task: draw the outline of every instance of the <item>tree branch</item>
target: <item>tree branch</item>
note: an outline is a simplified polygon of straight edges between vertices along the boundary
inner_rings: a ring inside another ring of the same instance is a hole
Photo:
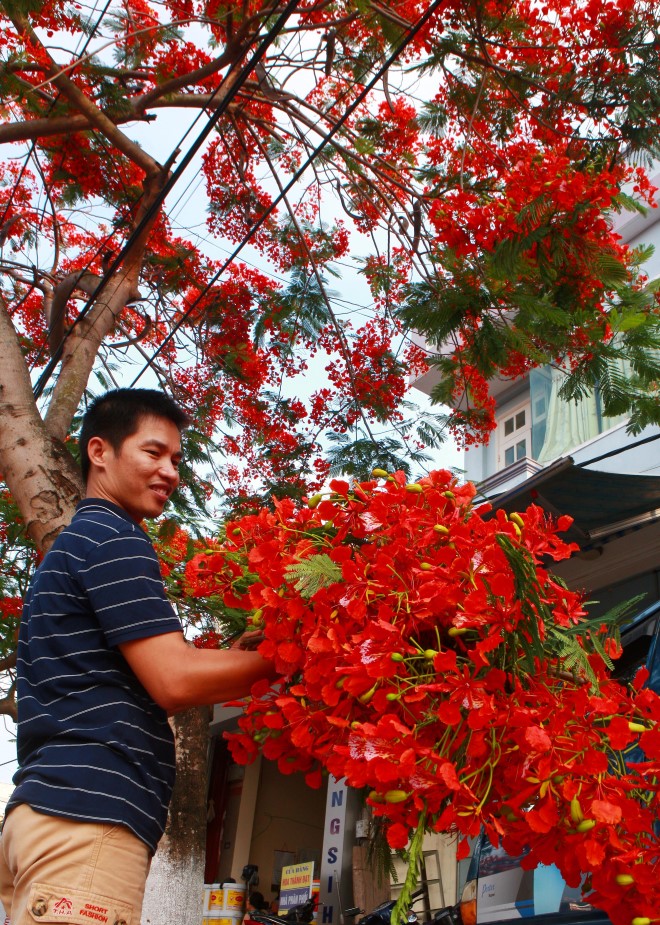
[[[74,327],[65,340],[61,367],[45,419],[49,433],[62,440],[66,437],[104,338],[110,333],[129,300],[137,290],[148,238],[158,215],[156,211],[125,256],[122,264],[97,298],[89,314]],[[158,179],[147,183],[147,187],[140,201],[140,207],[134,221],[134,227],[138,226],[155,201],[166,178],[162,170]]]
[[[353,398],[358,409],[367,434],[373,443],[377,442],[372,432],[370,424],[363,408],[359,401],[355,370],[346,337],[333,309],[329,299],[323,279],[298,220],[296,213],[284,191],[280,178],[267,152],[264,148],[258,136],[247,126],[259,148],[281,194],[300,243],[305,251],[334,329],[346,367],[353,392]]]
[[[27,19],[18,13],[7,12],[20,35],[27,37],[31,43],[41,51],[47,62],[46,69],[53,83],[62,94],[80,113],[86,117],[91,126],[102,132],[114,146],[144,171],[147,176],[156,176],[162,169],[161,165],[147,154],[142,148],[117,129],[115,123],[107,116],[65,75],[52,58]]]
[[[18,721],[18,716],[16,696],[16,682],[14,681],[11,685],[5,697],[0,699],[0,715],[7,715],[11,717],[16,724]],[[8,661],[8,659],[4,659],[0,661],[0,671],[4,670],[3,663]],[[13,656],[15,666],[15,653]],[[6,667],[14,667],[9,665]]]
[[[16,667],[16,660],[17,658],[15,650],[4,657],[0,659],[0,674]]]
[[[38,118],[20,122],[0,124],[0,144],[21,141],[35,141],[41,138],[74,133],[78,131],[88,131],[95,127],[86,115],[75,115]],[[135,121],[149,122],[155,120],[156,116],[143,115],[131,114],[119,116],[112,123],[117,125]]]

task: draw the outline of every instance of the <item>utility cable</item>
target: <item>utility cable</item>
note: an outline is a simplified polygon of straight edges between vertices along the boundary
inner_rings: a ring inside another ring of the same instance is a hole
[[[168,179],[141,220],[128,237],[121,250],[104,274],[93,295],[89,297],[72,325],[54,352],[32,391],[36,400],[40,397],[61,358],[66,340],[76,325],[85,317],[122,263],[130,249],[160,209],[165,199],[208,136],[221,118],[236,95],[240,91],[257,64],[265,55],[269,47],[281,31],[298,4],[299,0],[289,0],[287,5],[263,39],[252,57],[243,65],[233,85],[225,97],[220,103],[180,162],[176,170],[171,173]],[[221,90],[221,84],[212,95],[211,99]]]
[[[31,143],[18,177],[14,184],[9,198],[6,204],[2,218],[0,220],[0,226],[4,223],[5,219],[14,199],[14,195],[17,190],[27,168],[28,163],[36,148],[37,141],[35,138]],[[112,0],[107,0],[106,4],[103,10],[87,36],[83,46],[80,52],[74,52],[79,59],[82,58],[108,10]],[[61,94],[58,90],[46,112],[46,117],[52,112]]]
[[[576,468],[582,468],[631,450],[654,441],[660,439],[660,433],[658,433],[634,442],[623,447],[620,447],[598,456],[582,462],[574,464]]]
[[[254,224],[248,233],[222,266],[213,276],[202,291],[175,324],[170,332],[152,355],[150,359],[131,383],[130,388],[135,385],[174,336],[199,303],[206,295],[222,274],[247,244],[306,171],[362,102],[377,83],[442,4],[445,0],[434,0],[427,10],[376,72],[341,117],[324,136],[305,161]]]

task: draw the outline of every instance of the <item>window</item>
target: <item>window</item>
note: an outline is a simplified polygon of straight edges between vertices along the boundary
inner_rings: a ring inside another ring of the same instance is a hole
[[[559,367],[544,367],[531,370],[529,375],[532,415],[531,457],[545,464],[592,440],[601,433],[625,421],[626,415],[608,417],[604,415],[599,389],[577,401],[567,401],[561,397],[560,390],[566,378],[566,369]],[[632,376],[631,368],[623,361],[616,361],[615,369],[623,376]]]
[[[528,402],[524,406],[520,406],[512,411],[507,411],[498,421],[498,468],[500,469],[511,465],[527,456],[531,455],[530,449],[531,425]]]

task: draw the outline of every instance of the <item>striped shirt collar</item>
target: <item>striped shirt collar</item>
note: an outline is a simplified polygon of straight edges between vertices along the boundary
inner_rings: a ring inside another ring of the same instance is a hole
[[[105,499],[93,497],[86,497],[77,504],[75,514],[83,513],[88,510],[101,508],[121,517],[129,523],[136,526],[144,533],[148,536],[142,525],[135,520],[129,513],[119,506]]]

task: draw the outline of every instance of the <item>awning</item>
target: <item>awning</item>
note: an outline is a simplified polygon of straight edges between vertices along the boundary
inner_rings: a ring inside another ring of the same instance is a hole
[[[554,515],[569,514],[575,522],[564,536],[582,547],[596,544],[639,528],[660,519],[660,476],[651,476],[606,472],[576,466],[570,456],[557,461],[507,492],[488,498],[495,508],[501,508],[508,512],[522,511],[533,502]]]

